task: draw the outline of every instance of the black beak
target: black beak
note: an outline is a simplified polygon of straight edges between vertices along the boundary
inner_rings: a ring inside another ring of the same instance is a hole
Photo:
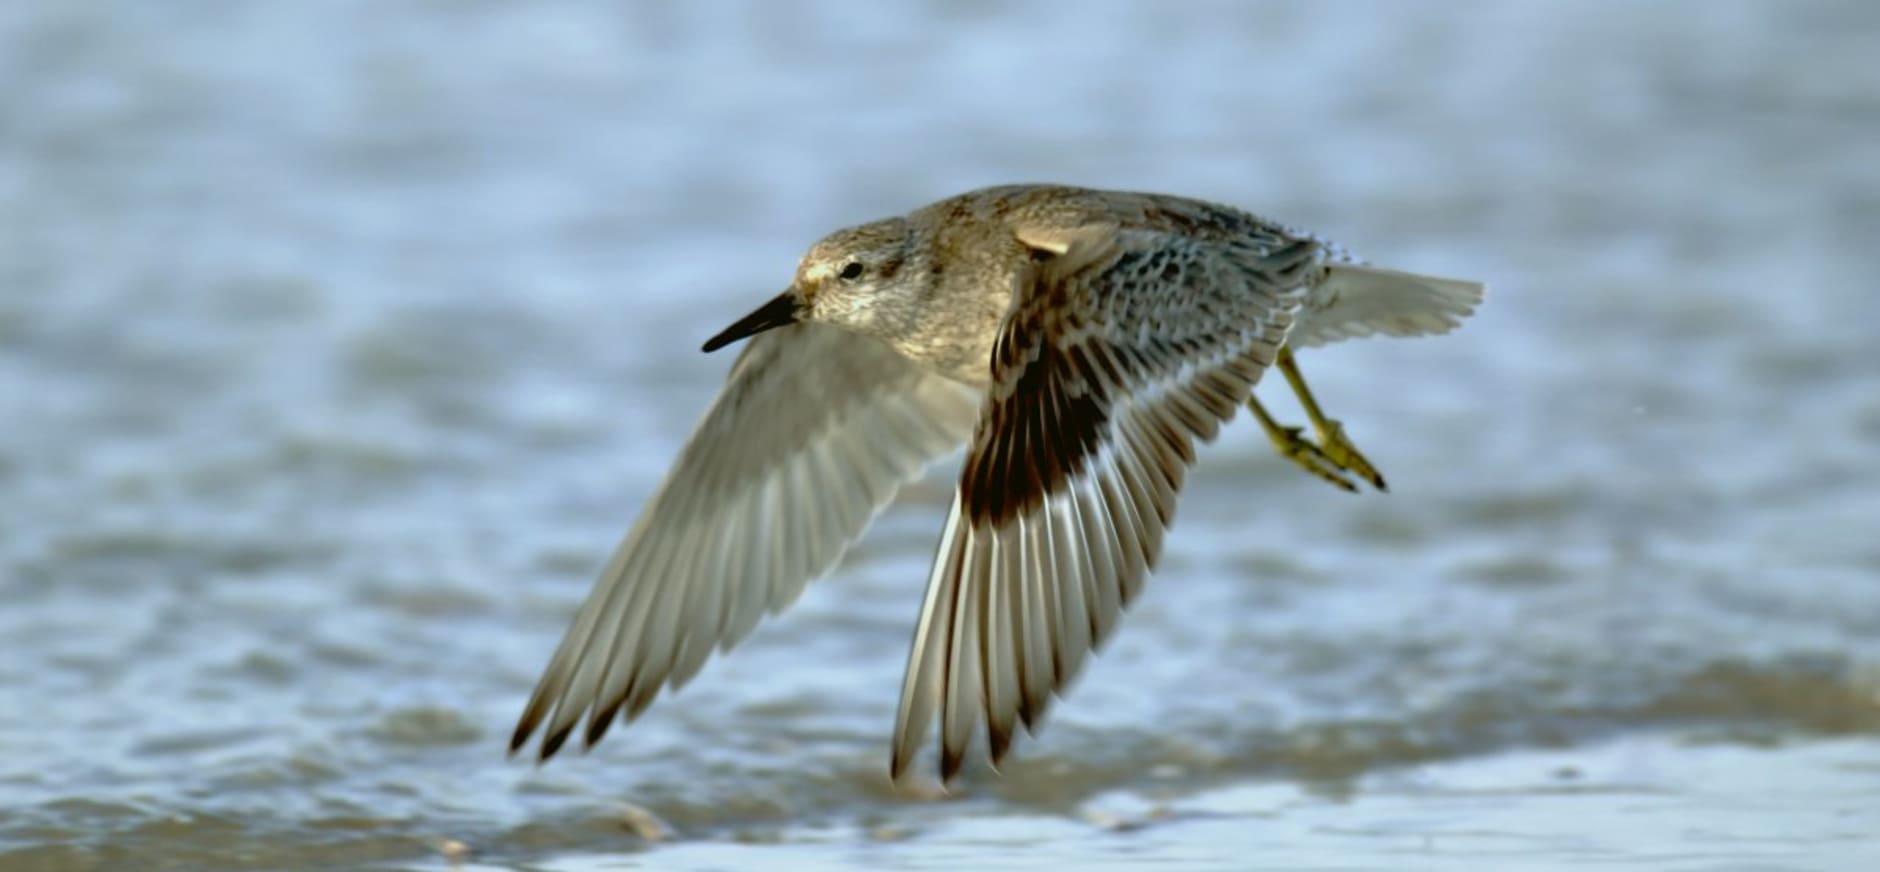
[[[798,319],[798,306],[796,294],[792,291],[786,291],[709,339],[702,345],[702,351],[710,353],[730,344],[768,330],[796,323]]]

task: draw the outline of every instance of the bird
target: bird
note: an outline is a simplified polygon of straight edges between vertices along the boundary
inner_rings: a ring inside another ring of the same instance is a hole
[[[1242,405],[1250,407],[1281,454],[1340,487],[1385,481],[1311,397],[1292,352],[1360,336],[1430,336],[1455,329],[1484,300],[1484,284],[1375,267],[1319,236],[1225,205],[1181,196],[1026,183],[977,189],[896,216],[834,231],[807,249],[787,289],[702,344],[706,353],[745,341],[722,388],[595,582],[526,703],[509,743],[514,756],[541,730],[538,762],[549,760],[579,728],[585,747],[643,713],[663,688],[682,688],[716,651],[728,650],[832,568],[899,489],[934,461],[966,447],[912,639],[891,737],[888,777],[901,781],[937,723],[941,784],[955,779],[983,734],[983,757],[996,771],[1020,730],[1035,733],[1047,708],[1110,635],[1154,568],[1197,444],[1211,441]],[[1313,424],[1318,443],[1277,422],[1252,395],[1267,368],[1281,368]]]

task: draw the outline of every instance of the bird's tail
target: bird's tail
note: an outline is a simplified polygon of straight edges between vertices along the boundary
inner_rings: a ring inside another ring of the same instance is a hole
[[[1287,341],[1295,347],[1311,347],[1345,339],[1374,335],[1413,336],[1442,334],[1458,326],[1483,300],[1486,289],[1484,283],[1429,276],[1356,264],[1331,264],[1325,279],[1315,288]]]

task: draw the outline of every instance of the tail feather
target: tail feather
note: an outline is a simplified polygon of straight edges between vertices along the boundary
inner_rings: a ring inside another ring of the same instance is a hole
[[[1326,279],[1313,289],[1287,341],[1291,346],[1304,348],[1373,335],[1414,336],[1444,334],[1457,326],[1482,302],[1486,289],[1483,283],[1422,275],[1356,264],[1329,264]]]

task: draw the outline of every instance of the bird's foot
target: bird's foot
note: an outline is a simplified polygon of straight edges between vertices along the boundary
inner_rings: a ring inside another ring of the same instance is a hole
[[[1387,483],[1381,474],[1356,447],[1345,433],[1339,421],[1327,418],[1318,427],[1319,444],[1312,447],[1324,461],[1337,469],[1369,482],[1380,491],[1388,491]],[[1292,428],[1296,437],[1298,428]]]
[[[1302,428],[1295,426],[1274,426],[1267,428],[1267,433],[1279,454],[1329,483],[1343,490],[1355,492],[1358,487],[1344,475],[1344,468],[1320,447],[1302,435]]]

